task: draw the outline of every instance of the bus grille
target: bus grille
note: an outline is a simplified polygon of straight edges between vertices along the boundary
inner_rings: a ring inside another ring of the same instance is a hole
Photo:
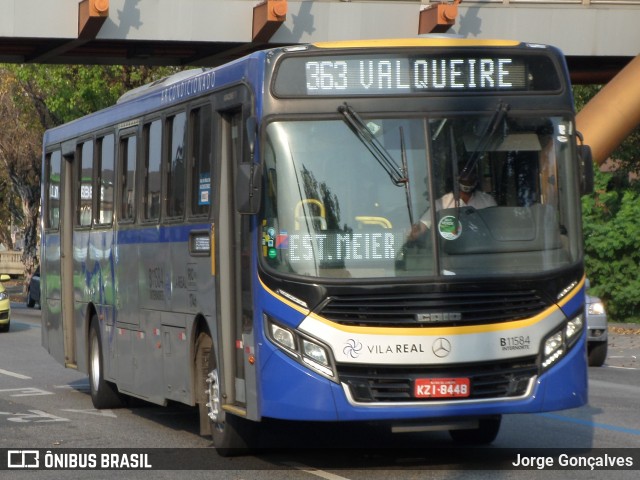
[[[549,306],[535,290],[526,290],[524,291],[476,292],[424,293],[408,293],[383,295],[332,296],[322,305],[317,313],[323,317],[340,324],[356,326],[401,327],[419,327],[463,325],[495,323],[525,319],[539,314]]]
[[[535,357],[509,363],[505,362],[462,367],[402,367],[338,365],[339,380],[349,388],[352,398],[358,403],[388,403],[441,401],[443,399],[419,399],[414,397],[413,388],[416,379],[425,378],[470,378],[470,396],[449,401],[466,400],[497,399],[524,396],[531,380],[538,372]]]

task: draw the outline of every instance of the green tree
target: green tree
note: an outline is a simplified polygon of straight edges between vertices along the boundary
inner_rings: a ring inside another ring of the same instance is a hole
[[[10,219],[9,223],[22,225],[24,233],[24,248],[22,260],[25,265],[26,279],[30,278],[38,262],[37,253],[38,238],[37,230],[40,201],[40,187],[42,136],[45,130],[114,104],[121,95],[129,90],[176,72],[178,67],[156,67],[55,65],[30,65],[0,65],[0,159],[4,167],[0,180],[0,199],[5,200],[0,207],[0,221]],[[10,246],[10,240],[0,226],[0,239]]]
[[[96,65],[92,66],[74,65],[38,65],[28,64],[6,66],[18,80],[25,94],[21,103],[28,103],[38,112],[41,123],[45,129],[65,123],[115,104],[118,98],[127,91],[179,71],[177,67],[156,67],[108,66]]]
[[[18,206],[17,200],[12,183],[5,171],[3,169],[0,173],[0,205],[3,205],[0,209],[0,244],[4,245],[9,251],[15,248],[13,235],[14,229],[14,225],[22,225],[22,214]]]
[[[2,176],[0,180],[0,195],[8,200],[3,206],[4,211],[0,214],[0,218],[10,218],[9,223],[22,226],[24,245],[22,259],[28,279],[33,272],[37,263],[38,217],[40,202],[40,164],[42,128],[39,123],[33,109],[19,108],[14,99],[21,94],[21,89],[13,76],[4,74],[0,76],[0,117],[2,124],[0,131],[0,160],[2,167]],[[2,238],[5,245],[12,247],[10,239]]]
[[[640,284],[639,266],[640,260],[640,192],[637,187],[618,188],[621,182],[620,175],[596,171],[596,193],[582,198],[586,268],[593,286],[593,293],[601,297],[606,302],[608,314],[613,321],[640,322],[640,304],[639,300]]]
[[[610,172],[602,172],[596,168],[596,185],[594,194],[583,197],[582,202],[586,270],[592,284],[594,294],[600,296],[606,304],[609,317],[615,321],[640,322],[640,258],[640,183],[637,179],[640,172],[640,128],[636,128],[612,154],[614,170]],[[574,95],[578,111],[603,87],[594,85],[574,87]]]

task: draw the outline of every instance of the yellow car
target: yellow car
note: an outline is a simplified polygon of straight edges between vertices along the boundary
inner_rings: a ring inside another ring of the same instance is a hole
[[[9,331],[10,325],[10,299],[9,294],[5,290],[4,286],[1,282],[9,281],[11,276],[4,274],[0,276],[0,332],[4,332]]]

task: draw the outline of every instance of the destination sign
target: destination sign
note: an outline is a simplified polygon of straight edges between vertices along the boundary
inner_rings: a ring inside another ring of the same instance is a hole
[[[428,55],[404,54],[368,54],[326,55],[311,57],[292,57],[283,60],[276,74],[274,93],[280,96],[346,96],[436,94],[446,92],[468,92],[472,93],[541,90],[556,90],[561,88],[556,70],[549,57],[538,55],[527,56],[520,54],[491,54],[483,55],[476,51],[468,53]]]
[[[398,250],[406,239],[406,231],[393,232],[391,231],[364,233],[289,234],[282,232],[276,235],[274,229],[270,229],[263,235],[263,255],[271,259],[277,258],[279,251],[286,259],[287,263],[293,265],[303,262],[319,262],[325,265],[342,265],[346,261],[352,263],[369,262],[367,263],[395,261]]]

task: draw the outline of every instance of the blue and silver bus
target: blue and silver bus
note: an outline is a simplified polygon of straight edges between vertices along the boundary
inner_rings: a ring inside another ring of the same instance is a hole
[[[580,196],[590,182],[588,148],[580,143],[567,67],[561,53],[553,47],[519,42],[421,38],[402,40],[325,43],[262,50],[214,69],[190,70],[125,94],[116,105],[45,132],[43,149],[42,344],[58,362],[88,374],[94,407],[111,409],[130,396],[161,405],[171,401],[199,407],[201,429],[224,454],[246,446],[263,419],[383,423],[396,432],[444,427],[456,441],[491,443],[498,433],[502,415],[559,410],[585,405],[587,398],[583,261]]]

